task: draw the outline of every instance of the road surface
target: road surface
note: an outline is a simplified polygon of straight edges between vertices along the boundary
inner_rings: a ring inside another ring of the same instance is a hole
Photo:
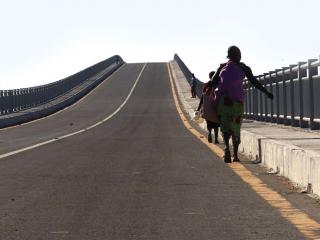
[[[84,99],[78,103],[52,116],[24,125],[0,131],[1,136],[0,149],[2,154],[29,146],[77,131],[96,123],[112,114],[126,99],[135,82],[138,83],[123,108],[107,121],[87,131],[29,150],[0,159],[0,240],[63,239],[87,240],[161,239],[171,240],[234,239],[305,239],[301,233],[264,200],[260,197],[227,166],[185,128],[180,120],[173,100],[166,62],[148,64],[126,64]]]

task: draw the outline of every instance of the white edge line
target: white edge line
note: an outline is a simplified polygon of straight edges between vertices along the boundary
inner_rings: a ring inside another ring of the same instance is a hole
[[[65,139],[70,137],[84,132],[94,128],[104,123],[109,120],[113,117],[123,108],[130,98],[135,88],[141,77],[143,72],[147,65],[147,63],[145,63],[140,72],[137,78],[128,95],[124,101],[114,112],[104,119],[90,126],[75,132],[74,132],[49,140],[33,145],[23,148],[0,155],[0,159],[2,159],[23,152],[40,147],[60,140]]]

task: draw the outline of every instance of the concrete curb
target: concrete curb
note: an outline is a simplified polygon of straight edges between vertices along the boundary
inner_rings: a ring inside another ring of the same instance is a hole
[[[291,181],[304,190],[315,195],[320,196],[320,156],[318,152],[304,149],[295,145],[287,143],[283,141],[273,139],[267,136],[257,134],[250,131],[250,122],[245,122],[246,130],[241,130],[241,144],[238,149],[245,155],[251,159],[259,162],[265,167],[270,168],[271,172],[286,177]],[[193,114],[199,102],[199,99],[188,99],[190,86],[185,77],[178,64],[174,60],[170,62],[173,72],[173,76],[177,89],[179,98],[184,108],[192,120]],[[206,130],[205,122],[198,125],[203,129]],[[221,135],[218,139],[222,140]]]
[[[116,64],[118,65],[113,64],[101,72],[85,81],[83,84],[74,88],[70,91],[63,95],[45,104],[39,106],[14,113],[6,115],[0,116],[0,129],[17,125],[34,120],[45,117],[65,108],[73,104],[79,100],[91,91],[101,83],[119,68],[124,64]]]

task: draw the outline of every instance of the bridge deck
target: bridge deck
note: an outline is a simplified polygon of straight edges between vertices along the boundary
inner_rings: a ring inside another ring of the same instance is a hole
[[[137,79],[137,85],[127,103],[115,116],[102,124],[82,133],[50,143],[46,145],[0,159],[0,239],[188,239],[304,239],[303,235],[288,221],[282,217],[278,209],[272,207],[246,183],[185,128],[180,120],[173,100],[167,66],[164,62],[149,64],[143,69],[144,64],[127,64],[114,74],[91,94],[80,102],[59,113],[32,123],[0,131],[2,138],[0,145],[2,154],[83,129],[109,116],[123,103]]]

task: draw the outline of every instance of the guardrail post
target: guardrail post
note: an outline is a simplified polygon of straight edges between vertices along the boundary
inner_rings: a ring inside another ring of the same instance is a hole
[[[36,106],[36,95],[35,97],[36,92],[35,89],[36,91],[35,87],[32,87],[31,90],[31,105],[32,107]]]
[[[269,118],[268,117],[268,103],[267,98],[264,94],[263,96],[264,103],[265,107],[265,111],[264,120],[265,121],[267,122]],[[265,73],[264,74],[263,76],[264,80],[264,87],[269,90],[270,90],[268,86],[267,75],[269,74]]]
[[[32,106],[32,88],[28,88],[28,108],[31,108]]]
[[[29,88],[26,88],[25,91],[25,100],[26,98],[25,104],[25,108],[29,108],[30,96]]]
[[[275,72],[275,93],[276,109],[276,117],[275,122],[278,124],[282,124],[283,122],[283,118],[280,118],[280,99],[281,99],[279,87],[280,80],[282,85],[282,78],[280,79],[279,71],[280,73],[281,69],[276,69]]]
[[[25,90],[25,97],[26,101],[25,104],[25,108],[29,108],[30,106],[30,90],[31,89],[27,88]]]
[[[268,99],[266,98],[270,105],[270,122],[275,122],[274,115],[274,105],[273,101],[277,101],[275,99],[272,101],[268,101]],[[269,74],[269,81],[270,87],[270,91],[276,98],[276,94],[275,94],[273,85],[274,81],[272,75],[274,72],[275,71],[270,71]]]
[[[264,95],[260,90],[260,100],[261,110],[260,121],[265,121],[265,115],[266,113],[264,101]],[[261,83],[264,87],[266,86],[265,83],[264,75],[260,75],[260,79]]]
[[[41,91],[41,103],[44,103],[45,101],[45,95],[47,91],[48,87],[47,85],[48,84],[44,85]]]
[[[16,112],[17,111],[16,106],[17,108],[17,92],[15,88],[13,91],[12,89],[12,112]]]
[[[8,90],[9,103],[8,107],[9,113],[12,113],[13,111],[14,106],[13,103],[14,105],[13,100],[13,90]]]
[[[3,115],[4,103],[3,91],[1,89],[0,91],[0,115]]]
[[[15,111],[17,111],[18,113],[19,109],[19,96],[20,98],[19,91],[20,93],[19,89],[16,89],[15,104]]]
[[[15,107],[16,111],[19,111],[20,109],[20,89],[16,89],[16,103],[15,101],[16,106]]]
[[[249,107],[250,101],[249,96],[250,98],[249,93],[249,83],[247,79],[244,84],[245,94],[245,114],[246,118],[249,118]]]
[[[33,89],[31,86],[29,89],[29,107],[32,108],[33,106]]]
[[[259,91],[258,91],[257,95],[258,93],[257,99],[258,97],[258,110],[257,119],[258,121],[262,121],[263,115],[263,108],[262,97],[262,93],[263,92]],[[262,79],[262,75],[259,75],[257,78],[259,82],[263,85]]]
[[[246,112],[246,116],[249,120],[250,119],[251,113],[251,103],[250,88],[250,83],[247,79],[246,84],[246,99],[247,103]]]
[[[313,76],[313,85],[314,103],[314,121],[318,124],[320,124],[320,93],[319,95],[320,89],[320,66],[317,67],[318,74],[317,72],[317,76]],[[316,65],[320,65],[320,54],[318,58],[318,64]]]
[[[26,102],[27,100],[26,89],[24,88],[22,89],[21,90],[22,97],[21,100],[22,98],[21,102],[22,100],[21,104],[21,108],[24,109],[26,108]]]
[[[285,71],[289,68],[287,67],[283,67],[282,70],[282,83],[283,87],[282,92],[283,97],[282,95],[283,103],[282,101],[283,107],[282,105],[283,111],[283,124],[288,125],[288,120],[287,118],[288,114],[288,110],[287,103],[288,105],[287,96],[287,89],[288,89],[286,76]]]
[[[295,108],[296,110],[296,106],[298,103],[295,98],[295,90],[294,81],[295,77],[293,69],[297,65],[290,65],[289,69],[290,87],[290,99],[291,105],[290,109],[291,121],[291,126],[295,127],[299,126],[299,122],[295,119],[296,113]],[[297,96],[298,92],[296,95]]]
[[[11,111],[11,101],[10,90],[6,90],[6,102],[5,100],[6,104],[6,112],[8,115]]]
[[[244,106],[243,117],[246,118],[246,94],[245,81],[243,82],[244,96],[244,103],[243,101]]]
[[[248,84],[248,118],[251,119],[252,113],[252,95],[251,86],[252,88],[251,84]]]
[[[258,119],[258,89],[257,89],[253,86],[252,85],[253,95],[253,119],[256,120]]]
[[[264,116],[265,112],[265,108],[264,110],[265,105],[264,104],[263,95],[261,91],[259,91],[259,95],[260,107],[260,114],[259,121],[264,121],[265,115]],[[264,87],[265,87],[264,78],[263,74],[262,76],[261,74],[259,77],[259,80]]]
[[[41,91],[42,87],[40,85],[37,89],[37,104],[40,105],[41,103]]]
[[[19,91],[19,96],[20,94],[19,99],[19,110],[22,110],[23,106],[23,98],[24,94],[23,96],[23,91],[21,88]]]
[[[308,62],[307,74],[309,83],[309,104],[310,116],[309,125],[310,129],[314,130],[319,128],[319,124],[314,122],[314,91],[313,76],[317,75],[318,74],[318,70],[317,67],[311,67],[311,64],[316,61],[318,60],[316,59],[309,59]]]
[[[298,74],[299,92],[299,104],[300,108],[299,119],[299,124],[301,128],[306,128],[308,127],[308,123],[305,121],[304,120],[304,107],[303,100],[304,102],[303,89],[303,70],[301,68],[302,65],[306,64],[306,62],[298,62]]]
[[[3,114],[7,114],[7,107],[8,109],[7,104],[7,90],[3,90],[3,105],[2,103],[3,107],[3,112],[2,110]]]

